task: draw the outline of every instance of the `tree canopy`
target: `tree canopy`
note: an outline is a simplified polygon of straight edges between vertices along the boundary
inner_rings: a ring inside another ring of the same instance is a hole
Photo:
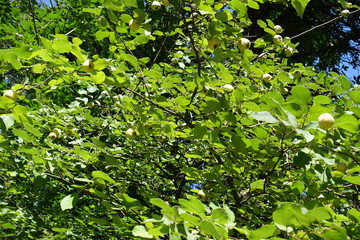
[[[338,71],[343,55],[352,56],[354,67],[359,64],[355,57],[358,50],[359,6],[345,1],[273,0],[202,0],[186,1],[174,0],[152,1],[80,0],[35,1],[1,0],[0,5],[0,73],[3,95],[0,99],[0,190],[1,196],[0,237],[4,239],[172,239],[360,239],[359,157],[360,87]],[[311,14],[315,9],[322,10],[317,15]],[[323,50],[341,44],[332,51]],[[334,30],[340,24],[340,31]]]

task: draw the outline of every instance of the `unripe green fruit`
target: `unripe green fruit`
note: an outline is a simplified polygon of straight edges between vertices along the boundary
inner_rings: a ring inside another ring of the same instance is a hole
[[[283,32],[283,30],[281,26],[279,25],[275,25],[274,27],[274,31],[279,34]]]
[[[60,134],[59,130],[55,128],[54,130],[53,128],[53,131],[49,133],[48,137],[50,140],[54,140],[54,139],[59,137],[60,135]]]
[[[191,19],[195,21],[199,20],[199,14],[197,12],[193,12],[190,16]]]
[[[86,59],[82,65],[82,69],[86,72],[91,73],[94,69],[94,62],[93,64],[92,60],[87,59],[87,61]]]
[[[48,137],[50,140],[54,140],[56,137],[57,139],[57,137],[56,133],[52,132],[50,133],[49,133]]]
[[[65,135],[66,137],[70,137],[79,130],[76,128],[72,128],[74,129],[68,129],[65,131]]]
[[[337,170],[343,173],[345,173],[347,169],[347,165],[343,162],[339,162],[337,166]]]
[[[229,84],[225,84],[223,87],[224,90],[228,92],[232,92],[234,89],[234,87],[233,86]]]
[[[17,95],[16,91],[12,90],[6,90],[3,95],[4,96],[14,101],[18,100],[17,99]]]
[[[60,130],[56,128],[52,130],[54,131],[51,132],[54,132],[58,137],[60,134]]]
[[[199,190],[198,193],[199,198],[204,201],[207,200],[207,197],[204,191],[203,190]]]
[[[131,19],[129,22],[129,28],[132,30],[138,30],[140,28],[140,24],[138,20],[136,19]]]
[[[276,34],[273,38],[273,42],[276,44],[279,44],[283,42],[283,40],[282,36],[277,34],[277,36]]]
[[[288,57],[292,56],[294,54],[294,50],[290,47],[287,47],[285,50],[285,55]]]
[[[92,102],[88,102],[87,105],[90,109],[91,108],[95,106],[95,103],[91,101]]]
[[[281,88],[281,93],[284,95],[288,94],[289,91],[288,88],[283,88],[282,90]]]
[[[71,129],[67,129],[65,132],[65,136],[68,137],[72,136],[73,133]]]
[[[158,1],[153,1],[151,5],[151,9],[155,11],[158,11],[161,7],[161,3]]]
[[[240,50],[246,50],[246,49],[250,48],[251,44],[251,42],[246,38],[241,38],[238,42],[238,46]]]
[[[269,74],[264,74],[263,73],[262,80],[266,82],[270,82],[270,81],[272,78],[273,77]]]
[[[295,78],[300,78],[302,75],[302,71],[297,69],[297,70],[294,71],[293,74]]]
[[[125,134],[127,138],[131,139],[135,139],[137,134],[136,131],[131,128],[127,130],[126,130]]]
[[[346,18],[350,15],[350,11],[348,10],[344,10],[341,12],[341,16],[345,18]]]
[[[329,129],[330,128],[334,125],[334,119],[332,115],[328,113],[323,113],[325,114],[321,114],[318,118],[318,123],[319,127],[325,130]]]
[[[213,50],[217,49],[220,45],[220,40],[216,38],[210,38],[212,39],[208,40],[208,47],[212,50]]]

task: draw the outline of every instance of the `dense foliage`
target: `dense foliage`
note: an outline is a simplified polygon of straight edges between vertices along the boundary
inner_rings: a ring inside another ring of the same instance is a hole
[[[285,35],[291,29],[282,30],[277,19],[290,8],[300,17],[305,18],[309,0],[237,0],[225,1],[203,0],[191,1],[163,0],[158,7],[158,1],[73,0],[51,1],[47,5],[32,1],[2,1],[0,26],[0,73],[4,95],[0,99],[0,184],[1,188],[0,235],[3,239],[242,239],[360,239],[360,200],[359,195],[360,173],[359,148],[360,88],[338,73],[321,71],[297,61],[297,49],[304,47]],[[332,16],[342,23],[355,24],[359,6],[339,0],[337,12]],[[256,14],[273,5],[272,15]],[[349,16],[339,13],[349,10]]]

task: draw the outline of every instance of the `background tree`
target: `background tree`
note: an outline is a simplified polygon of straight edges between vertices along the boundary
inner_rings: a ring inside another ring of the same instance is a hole
[[[136,238],[173,239],[287,239],[334,239],[359,238],[359,131],[359,88],[337,72],[321,72],[296,60],[298,45],[275,27],[276,19],[290,9],[273,1],[212,1],[163,1],[160,5],[155,1],[70,1],[51,1],[46,5],[33,1],[2,1],[5,12],[1,19],[1,30],[0,71],[4,96],[0,98],[0,150],[2,207],[0,222],[1,237],[12,239],[132,239]],[[308,1],[294,0],[289,7],[305,19]],[[353,4],[349,18],[338,20],[350,22],[359,7]],[[261,12],[268,7],[273,14],[266,17]]]
[[[293,42],[299,42],[297,49],[299,53],[294,56],[292,61],[315,66],[320,71],[332,71],[345,73],[349,66],[355,69],[359,68],[359,60],[358,56],[360,51],[359,32],[359,13],[354,14],[345,19],[339,14],[340,10],[348,8],[350,4],[354,4],[359,5],[359,1],[354,1],[350,3],[343,1],[334,1],[310,1],[302,17],[299,16],[289,1],[276,4],[269,3],[262,5],[260,11],[254,10],[251,19],[253,20],[270,18],[277,24],[281,25],[284,30],[283,35],[293,37]],[[309,30],[328,21],[332,21],[325,25],[307,33],[297,37],[297,35]],[[255,30],[250,29],[250,33],[259,36],[263,36],[264,32],[255,28]],[[359,76],[355,76],[354,81],[359,81]]]

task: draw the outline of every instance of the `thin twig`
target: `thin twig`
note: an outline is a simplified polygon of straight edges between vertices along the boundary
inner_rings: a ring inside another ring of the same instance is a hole
[[[28,90],[38,87],[46,82],[52,78],[55,74],[56,73],[53,73],[42,82],[33,86],[31,87],[33,88],[28,89]]]
[[[321,144],[320,145],[335,153],[341,154],[345,155],[349,157],[359,165],[360,165],[360,162],[355,158],[356,157],[348,153],[340,151],[336,151],[336,150],[328,146]]]
[[[69,31],[69,32],[65,34],[67,36],[71,34],[72,32],[76,30],[76,28],[73,29]]]
[[[172,115],[177,116],[183,118],[181,117],[183,116],[178,113],[172,110],[166,108],[151,100],[145,97],[139,93],[129,88],[127,88],[127,90],[143,99],[144,100],[156,106],[166,112]]]
[[[29,0],[29,7],[31,11],[32,21],[34,26],[34,30],[37,41],[39,42],[40,40],[38,33],[36,24],[35,15],[33,4],[32,5],[31,0]]]
[[[290,38],[293,39],[294,39],[305,34],[318,28],[326,25],[341,18],[344,18],[341,16],[339,16],[335,18],[324,23],[318,25],[301,33],[296,35]],[[349,14],[353,14],[359,11],[360,9],[358,9],[354,11]]]
[[[49,176],[58,180],[61,182],[65,183],[69,185],[74,184],[72,183],[66,179],[63,178],[59,176],[48,173],[43,173],[44,175]]]
[[[166,34],[163,41],[161,44],[160,48],[152,62],[152,65],[155,63],[158,57],[162,51],[165,45],[165,42],[168,36]]]

